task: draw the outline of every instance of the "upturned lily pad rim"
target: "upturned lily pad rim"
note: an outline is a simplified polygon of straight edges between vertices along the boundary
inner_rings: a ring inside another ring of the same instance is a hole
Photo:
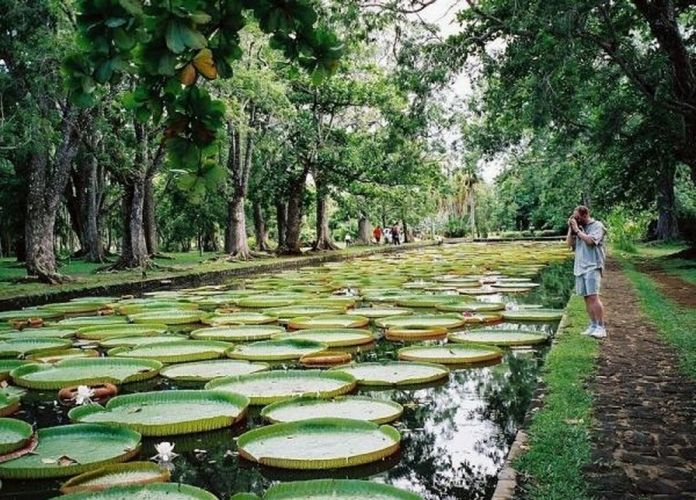
[[[377,495],[379,499],[389,498],[396,500],[423,500],[420,495],[389,485],[365,480],[347,479],[314,479],[316,480],[299,481],[274,484],[266,491],[263,500],[302,500],[310,496],[314,498],[318,495],[325,495],[327,499],[334,493],[360,494],[362,498],[373,498]]]
[[[418,314],[408,316],[387,318],[379,319],[374,323],[381,328],[403,328],[405,327],[420,328],[443,327],[449,329],[459,328],[466,323],[459,314]],[[450,320],[448,324],[441,324],[444,319]]]
[[[386,387],[399,386],[412,386],[426,384],[446,378],[450,376],[450,370],[442,364],[423,361],[412,362],[402,361],[390,361],[380,362],[365,362],[361,363],[355,362],[329,369],[330,372],[336,371],[354,376],[357,381],[358,385]],[[365,379],[360,378],[345,370],[355,367],[372,367],[395,366],[410,366],[414,365],[425,366],[435,369],[432,375],[425,377],[410,377],[394,382],[386,380],[381,380],[377,378]]]
[[[400,360],[411,361],[440,363],[441,364],[457,365],[472,364],[502,359],[503,352],[498,347],[486,344],[468,343],[454,343],[440,346],[424,346],[424,345],[404,347],[398,350],[397,355]],[[466,356],[457,356],[419,355],[416,353],[427,349],[433,349],[451,352],[458,350],[478,350],[481,354]]]
[[[536,308],[537,309],[527,308],[513,311],[503,311],[502,315],[505,320],[516,321],[553,321],[560,320],[565,312],[563,309],[554,309]]]
[[[11,371],[10,376],[17,385],[32,389],[58,389],[69,386],[80,385],[93,385],[99,383],[111,383],[116,385],[145,380],[156,376],[163,365],[158,361],[152,359],[125,358],[75,358],[63,360],[53,365],[34,363],[23,365]],[[87,373],[85,377],[77,379],[45,380],[36,381],[27,379],[28,375],[38,371],[59,369],[63,367],[81,367],[92,370],[92,373]],[[93,372],[99,368],[100,364],[136,365],[142,368],[133,374],[120,379],[110,376],[102,376]]]
[[[0,418],[0,455],[10,453],[25,446],[34,433],[32,426],[24,421],[12,418]],[[13,438],[6,438],[2,436],[1,431],[9,431],[15,434]]]
[[[449,312],[488,312],[503,311],[505,308],[505,304],[498,302],[465,301],[458,301],[456,302],[440,304],[435,306],[437,310]]]
[[[298,359],[307,354],[322,352],[329,347],[326,343],[322,343],[309,340],[284,338],[285,339],[274,339],[237,345],[226,353],[229,358],[253,361],[274,361],[293,360]],[[273,348],[278,346],[283,346],[288,348],[287,353],[264,354],[263,347]]]
[[[181,483],[175,483],[165,482],[163,483],[152,483],[143,485],[125,486],[117,486],[112,488],[108,488],[99,492],[84,492],[68,494],[60,497],[63,500],[120,500],[130,498],[134,495],[141,492],[153,493],[161,493],[153,498],[166,498],[169,493],[175,493],[187,495],[192,500],[218,500],[218,497],[207,491],[197,487]]]
[[[352,316],[346,314],[342,315],[319,315],[311,317],[303,316],[291,318],[288,322],[289,329],[299,330],[306,329],[341,328],[363,328],[369,324],[369,318],[361,316]],[[322,321],[328,321],[328,323],[322,323]]]
[[[80,422],[94,414],[105,413],[124,406],[137,406],[143,404],[155,405],[171,401],[184,403],[195,406],[200,401],[213,401],[226,403],[239,409],[236,414],[230,412],[210,417],[200,418],[194,418],[186,421],[174,423],[166,422],[123,422],[116,420],[97,422],[120,427],[129,428],[145,436],[165,436],[196,433],[209,431],[231,426],[245,417],[250,402],[249,398],[241,394],[224,391],[206,390],[168,390],[164,391],[153,391],[122,395],[111,398],[105,406],[97,404],[91,404],[75,407],[69,411],[68,416],[72,422]]]
[[[294,340],[305,340],[322,343],[330,347],[347,347],[368,344],[374,342],[375,338],[369,330],[355,329],[307,329],[303,330],[297,330],[274,335],[273,340],[283,340],[287,339]],[[345,335],[349,336],[348,338],[331,340],[332,335]]]
[[[164,333],[168,329],[167,325],[160,323],[139,323],[127,324],[120,324],[97,326],[82,327],[78,329],[76,335],[78,338],[92,340],[100,340],[113,337],[138,336],[153,336]]]
[[[200,321],[205,312],[193,309],[192,310],[174,309],[154,309],[150,311],[136,313],[128,315],[128,320],[134,323],[155,323],[159,322],[168,325],[179,325],[197,323]]]
[[[389,456],[397,451],[400,446],[401,436],[397,429],[388,425],[378,425],[368,421],[327,417],[283,423],[273,424],[245,432],[237,440],[238,450],[241,457],[267,466],[290,469],[306,469],[310,470],[344,468],[373,462]],[[380,432],[390,440],[392,444],[384,448],[356,455],[321,459],[305,459],[274,457],[256,457],[245,451],[244,447],[254,441],[263,439],[267,437],[293,433],[330,432],[332,428],[339,432],[350,430],[358,432]]]
[[[83,473],[70,479],[61,485],[60,489],[61,493],[65,494],[83,492],[93,492],[115,487],[120,486],[120,484],[107,483],[100,485],[96,480],[115,474],[122,474],[132,472],[145,472],[152,473],[152,477],[138,480],[128,479],[124,485],[141,485],[159,482],[168,482],[172,474],[167,470],[152,462],[140,461],[123,463],[111,464],[105,466],[98,469]],[[83,484],[88,482],[95,482],[89,485]]]
[[[277,333],[284,333],[285,329],[281,326],[267,325],[223,325],[196,329],[189,334],[191,338],[199,340],[217,340],[234,342],[260,340],[267,340]],[[262,332],[269,332],[260,334],[251,334],[234,333],[234,329],[245,330],[251,332],[257,331]],[[225,335],[221,332],[225,330],[232,331],[233,333]]]
[[[385,336],[388,340],[397,341],[408,341],[431,340],[436,340],[445,338],[447,336],[449,329],[442,327],[433,327],[431,328],[390,328],[385,331]]]
[[[163,363],[175,363],[220,358],[225,356],[233,347],[232,343],[214,341],[200,340],[190,340],[184,339],[180,341],[162,342],[158,342],[147,345],[141,345],[133,347],[116,347],[107,351],[108,357],[131,357],[141,359],[150,359],[159,361]],[[171,352],[172,348],[180,347],[181,346],[186,346],[190,348],[191,352]],[[149,349],[158,349],[162,349],[162,353],[156,353],[148,354],[141,352]],[[139,355],[138,350],[141,351]]]
[[[538,332],[530,332],[518,331],[505,333],[505,330],[495,331],[497,330],[488,330],[484,331],[475,330],[471,331],[463,331],[453,332],[448,335],[448,341],[456,343],[473,343],[500,346],[520,346],[540,344],[548,341],[549,337],[545,334]],[[486,340],[485,336],[490,334],[499,337]],[[510,336],[505,340],[504,336]]]
[[[329,404],[333,402],[349,400],[382,404],[386,406],[390,406],[394,411],[390,414],[381,418],[371,420],[356,418],[354,419],[371,421],[376,424],[382,424],[394,421],[401,417],[403,413],[403,406],[394,401],[373,398],[368,396],[352,395],[346,395],[330,398],[319,398],[312,396],[302,396],[269,404],[261,410],[260,415],[269,422],[274,423],[291,422],[286,420],[277,420],[272,417],[272,413],[277,410],[295,406],[304,403]]]
[[[26,337],[28,338],[6,340],[0,342],[0,357],[8,357],[24,355],[62,348],[67,348],[71,346],[72,342],[66,339],[52,338],[38,338]],[[21,349],[22,345],[27,346],[27,348]]]
[[[9,395],[0,393],[0,417],[6,417],[15,413],[19,410],[20,406],[20,396],[16,395]]]
[[[301,393],[266,395],[252,394],[248,395],[252,405],[266,405],[278,401],[296,397],[311,396],[327,398],[339,396],[352,392],[357,385],[356,377],[344,372],[337,373],[331,371],[315,369],[303,370],[297,369],[295,370],[275,370],[259,372],[245,375],[216,378],[205,384],[204,389],[211,390],[229,391],[223,387],[228,384],[272,378],[287,378],[292,377],[303,378],[328,378],[343,383],[334,389],[321,391],[311,390]],[[233,389],[228,392],[235,392]]]
[[[181,369],[190,368],[192,364],[198,367],[203,367],[207,364],[209,365],[216,364],[242,364],[246,366],[255,368],[255,370],[248,373],[255,373],[270,370],[270,364],[262,362],[253,362],[246,360],[238,360],[225,358],[220,359],[206,360],[193,362],[173,364],[164,368],[159,372],[161,376],[168,379],[185,382],[207,382],[216,378],[222,378],[218,376],[208,377],[197,375],[172,375],[171,373]]]
[[[28,457],[28,455],[0,464],[0,479],[44,479],[71,476],[101,467],[108,464],[126,461],[139,453],[141,442],[141,435],[129,429],[96,424],[70,424],[39,429],[37,432],[39,445],[34,451],[33,455],[41,455],[41,449],[42,441],[46,442],[59,436],[61,441],[68,441],[65,446],[69,446],[69,438],[70,434],[90,433],[119,436],[127,446],[109,458],[93,462],[62,465],[51,463],[45,463],[40,466],[17,466]]]

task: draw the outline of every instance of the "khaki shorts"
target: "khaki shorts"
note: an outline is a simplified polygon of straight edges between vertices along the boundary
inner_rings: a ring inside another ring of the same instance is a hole
[[[587,272],[582,275],[575,277],[575,286],[577,294],[583,296],[598,295],[600,291],[601,285],[602,273],[598,268]]]

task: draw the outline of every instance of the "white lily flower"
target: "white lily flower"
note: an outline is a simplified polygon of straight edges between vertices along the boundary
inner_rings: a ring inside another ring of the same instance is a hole
[[[155,445],[155,450],[157,451],[157,455],[151,458],[157,461],[163,463],[168,463],[172,461],[178,454],[173,452],[175,444],[168,442],[161,442]]]
[[[73,397],[74,402],[78,405],[88,404],[92,402],[91,398],[94,397],[95,393],[94,389],[84,385],[78,385],[76,394]]]

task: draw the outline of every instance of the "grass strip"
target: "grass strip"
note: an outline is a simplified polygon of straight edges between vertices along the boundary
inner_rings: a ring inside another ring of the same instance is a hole
[[[525,476],[523,487],[529,499],[568,499],[577,500],[591,497],[582,472],[582,467],[590,462],[591,447],[590,432],[592,397],[585,384],[586,380],[594,374],[598,349],[598,341],[578,334],[586,328],[588,320],[581,296],[573,295],[568,303],[566,311],[567,317],[565,325],[557,334],[557,340],[547,358],[543,374],[546,393],[543,406],[533,418],[529,430],[529,449],[514,462],[515,469]]]
[[[678,304],[663,295],[655,281],[646,274],[637,271],[633,262],[626,259],[621,259],[625,273],[635,287],[640,303],[641,309],[665,341],[674,347],[680,359],[680,368],[692,378],[696,378],[696,332],[696,310],[679,306]]]

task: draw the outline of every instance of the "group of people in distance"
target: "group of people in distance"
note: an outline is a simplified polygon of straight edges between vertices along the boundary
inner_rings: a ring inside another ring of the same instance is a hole
[[[380,225],[376,226],[373,231],[373,237],[376,243],[381,244],[383,238],[386,244],[390,244],[398,245],[402,244],[403,236],[400,224],[395,222],[391,227],[383,229]]]

